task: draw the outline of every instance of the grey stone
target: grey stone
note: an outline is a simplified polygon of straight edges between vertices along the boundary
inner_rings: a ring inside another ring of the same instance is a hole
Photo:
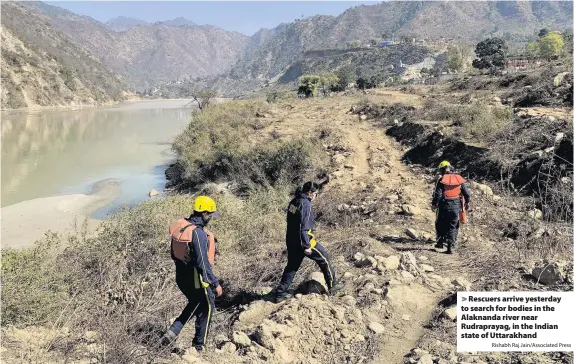
[[[370,322],[368,326],[368,328],[376,334],[379,334],[384,332],[385,330],[384,326],[381,324],[377,322]]]

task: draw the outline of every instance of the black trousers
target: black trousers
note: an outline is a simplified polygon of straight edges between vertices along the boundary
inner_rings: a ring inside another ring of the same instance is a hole
[[[335,281],[335,272],[330,260],[329,255],[321,244],[317,243],[312,249],[312,253],[309,255],[305,255],[303,248],[299,245],[295,246],[287,246],[288,258],[288,262],[286,267],[284,270],[280,283],[277,289],[277,293],[283,293],[287,292],[294,279],[297,272],[304,258],[306,257],[316,262],[319,266],[324,276],[328,289],[332,288]]]
[[[176,321],[181,322],[184,326],[194,314],[196,318],[195,327],[195,335],[192,344],[195,346],[204,346],[206,341],[212,316],[215,310],[215,304],[214,306],[215,297],[211,288],[196,288],[194,284],[193,277],[176,277],[176,282],[179,288],[189,301]]]
[[[449,239],[454,244],[456,243],[460,224],[459,219],[459,214],[462,208],[460,200],[447,200],[440,204],[438,208],[436,222],[435,220],[435,225],[437,236],[437,241],[441,241],[445,244]]]

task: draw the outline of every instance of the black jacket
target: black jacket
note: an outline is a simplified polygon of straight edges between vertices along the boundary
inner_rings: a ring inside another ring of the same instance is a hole
[[[295,197],[289,204],[287,211],[287,224],[286,241],[288,247],[300,247],[303,249],[307,249],[311,247],[310,241],[312,237],[308,234],[313,230],[314,226],[315,214],[311,205],[311,201],[299,192],[297,192]]]

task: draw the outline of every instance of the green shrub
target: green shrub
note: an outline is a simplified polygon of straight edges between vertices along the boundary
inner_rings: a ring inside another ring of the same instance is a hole
[[[505,107],[493,107],[480,102],[469,105],[447,105],[436,103],[429,101],[425,106],[426,113],[425,118],[429,120],[441,121],[446,120],[452,121],[456,125],[462,127],[466,135],[481,140],[486,140],[491,138],[505,128],[513,119],[513,113],[511,108]]]
[[[253,145],[253,138],[245,137],[262,128],[256,126],[262,122],[253,116],[264,106],[256,103],[228,103],[211,107],[200,113],[194,113],[189,128],[175,139],[174,148],[184,172],[182,178],[186,184],[193,186],[209,181],[230,181],[235,183],[241,191],[247,192],[261,186],[268,187],[283,183],[298,183],[303,176],[311,176],[313,172],[326,166],[326,156],[315,139],[303,141],[285,141],[276,139],[270,142],[267,136],[262,137],[260,145]]]
[[[2,278],[2,292],[1,319],[2,325],[13,324],[27,325],[32,324],[41,324],[56,319],[61,307],[71,298],[71,284],[69,280],[72,273],[66,269],[55,269],[55,267],[64,266],[66,262],[61,261],[59,254],[61,250],[61,244],[58,235],[47,233],[41,244],[32,249],[18,250],[7,249],[2,251],[2,262],[1,266]]]

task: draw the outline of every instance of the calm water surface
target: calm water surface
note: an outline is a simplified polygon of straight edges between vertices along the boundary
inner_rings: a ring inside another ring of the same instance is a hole
[[[175,159],[170,149],[173,139],[188,125],[192,108],[185,106],[188,101],[159,100],[132,103],[106,108],[98,108],[79,110],[46,110],[35,112],[19,111],[1,112],[1,169],[1,207],[32,199],[57,195],[79,193],[89,193],[94,183],[109,178],[120,180],[121,196],[111,204],[95,213],[94,218],[101,218],[125,204],[132,204],[146,200],[151,189],[163,189],[165,182],[165,167]]]

